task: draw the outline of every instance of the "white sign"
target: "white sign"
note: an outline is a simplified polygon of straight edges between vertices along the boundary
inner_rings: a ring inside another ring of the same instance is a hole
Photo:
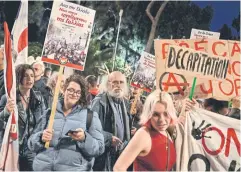
[[[80,70],[84,70],[85,63],[93,25],[95,14],[95,10],[90,9],[70,2],[62,1],[54,1],[50,18],[47,32],[44,44],[42,55],[42,61],[59,65],[60,64]]]
[[[216,32],[214,32],[203,30],[196,29],[192,28],[191,35],[190,34],[190,39],[195,39],[204,38],[215,39],[219,39],[220,35],[220,33]]]
[[[155,56],[146,52],[143,52],[143,53],[139,61],[139,63],[132,78],[131,84],[132,86],[140,88],[147,92],[151,92],[151,91],[154,86],[156,77],[155,76],[156,71],[155,62]]]
[[[240,167],[240,154],[241,156],[240,147],[240,120],[235,119],[197,108],[195,109],[187,115],[186,123],[183,134],[183,141],[179,140],[176,140],[177,156],[177,167],[176,171],[239,171]]]

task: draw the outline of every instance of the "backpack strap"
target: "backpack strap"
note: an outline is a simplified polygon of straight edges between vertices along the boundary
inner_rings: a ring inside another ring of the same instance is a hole
[[[87,109],[87,113],[86,124],[86,130],[88,131],[91,125],[91,124],[93,117],[93,111],[92,111],[89,109]]]

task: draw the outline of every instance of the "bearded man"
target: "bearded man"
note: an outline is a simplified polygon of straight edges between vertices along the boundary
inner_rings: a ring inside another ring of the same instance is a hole
[[[105,152],[100,156],[96,158],[95,163],[93,169],[95,171],[113,171],[113,167],[121,152],[127,143],[130,139],[130,127],[129,102],[125,97],[128,93],[128,89],[126,79],[124,75],[121,72],[115,71],[108,75],[108,80],[100,85],[100,94],[97,95],[92,102],[91,109],[99,114],[99,117],[102,125],[105,144]]]

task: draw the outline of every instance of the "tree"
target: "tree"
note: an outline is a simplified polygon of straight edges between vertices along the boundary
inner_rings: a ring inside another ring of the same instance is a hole
[[[236,30],[238,35],[240,35],[240,12],[239,14],[236,19],[235,17],[232,22],[232,27]]]
[[[159,19],[164,9],[168,2],[167,0],[163,2],[158,11],[159,12],[157,12],[155,17],[153,17],[150,11],[154,3],[154,1],[151,1],[148,5],[146,9],[146,13],[149,18],[150,19],[152,24],[151,27],[151,31],[150,31],[148,40],[145,50],[146,52],[150,53],[151,48],[152,46],[156,31],[157,25],[159,21]]]
[[[226,39],[224,40],[232,39],[233,38],[231,28],[226,24],[225,23],[219,31],[220,33],[220,39]]]

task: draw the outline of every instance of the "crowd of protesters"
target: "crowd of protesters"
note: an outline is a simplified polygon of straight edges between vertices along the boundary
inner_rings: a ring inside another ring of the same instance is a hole
[[[108,75],[107,79],[98,85],[96,76],[91,75],[84,78],[78,74],[73,74],[67,78],[61,77],[60,92],[58,98],[57,107],[54,120],[53,131],[48,128],[56,84],[59,76],[49,68],[41,61],[37,61],[30,65],[26,64],[21,64],[16,67],[16,100],[6,97],[4,85],[3,49],[0,49],[0,144],[1,144],[7,120],[11,112],[17,109],[18,113],[19,161],[19,169],[22,171],[68,171],[72,170],[81,171],[110,171],[115,170],[154,171],[172,170],[175,163],[175,145],[173,141],[175,135],[173,134],[178,120],[183,126],[186,117],[184,112],[189,110],[196,106],[202,107],[217,114],[229,116],[236,119],[240,119],[240,100],[236,99],[232,99],[232,107],[230,108],[228,102],[215,100],[211,98],[206,100],[184,99],[180,104],[181,109],[178,109],[177,104],[170,94],[159,90],[153,92],[144,100],[137,96],[137,88],[129,88],[125,75],[118,71],[114,71]],[[130,113],[131,104],[136,102],[136,109],[135,113]],[[168,147],[170,154],[170,160],[166,159],[166,147]],[[46,142],[50,142],[50,147],[46,149],[44,146]],[[161,158],[156,159],[157,156]]]

